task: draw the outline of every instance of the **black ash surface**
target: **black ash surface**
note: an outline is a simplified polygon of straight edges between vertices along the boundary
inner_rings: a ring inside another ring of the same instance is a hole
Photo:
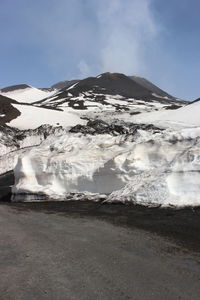
[[[73,127],[68,131],[71,133],[81,133],[85,135],[88,134],[96,135],[97,134],[103,134],[120,135],[125,134],[129,135],[133,135],[136,134],[137,130],[143,130],[150,131],[154,133],[157,133],[163,131],[163,129],[157,127],[152,124],[137,124],[121,121],[114,121],[110,123],[110,124],[102,120],[98,119],[94,120],[89,120],[86,125],[81,125],[79,124]]]

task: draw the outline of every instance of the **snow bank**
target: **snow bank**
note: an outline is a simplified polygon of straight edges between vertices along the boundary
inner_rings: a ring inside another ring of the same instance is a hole
[[[200,205],[200,128],[176,131],[168,130],[159,133],[155,133],[139,131],[135,136],[120,136],[114,137],[110,135],[84,136],[80,134],[71,134],[55,139],[50,137],[38,147],[22,154],[19,158],[14,172],[16,181],[13,190],[13,201],[53,200],[84,199],[98,200],[102,198],[109,202],[131,202],[146,205],[160,205],[164,206],[173,205],[179,207],[187,205]]]
[[[36,147],[42,143],[48,136],[52,136],[55,138],[59,136],[65,135],[68,130],[61,127],[53,127],[48,125],[44,125],[34,130],[30,130],[20,131],[15,128],[5,127],[1,127],[0,134],[0,174],[4,174],[6,172],[13,170],[16,164],[18,156],[29,148]]]

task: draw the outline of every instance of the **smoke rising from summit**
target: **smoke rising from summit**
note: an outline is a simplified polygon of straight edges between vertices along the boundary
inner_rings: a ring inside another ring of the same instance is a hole
[[[148,44],[155,41],[159,32],[159,27],[155,22],[151,7],[151,0],[110,0],[112,1],[101,0],[98,13],[97,14],[99,23],[101,30],[101,37],[102,41],[101,48],[101,71],[109,70],[128,74],[132,74],[133,72],[140,73],[144,71],[146,65],[145,60],[145,52],[148,51]]]

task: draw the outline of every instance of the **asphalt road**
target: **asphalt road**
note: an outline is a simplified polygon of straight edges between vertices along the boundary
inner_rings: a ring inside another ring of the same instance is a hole
[[[125,206],[105,206],[101,209],[99,204],[66,203],[50,204],[17,204],[5,203],[0,205],[0,300],[38,300],[42,299],[55,300],[94,300],[98,299],[105,300],[123,300],[127,299],[148,300],[167,300],[176,299],[195,300],[200,298],[200,250],[194,242],[194,248],[190,250],[190,240],[185,245],[173,235],[169,238],[169,229],[165,235],[155,230],[144,230],[142,224],[147,224],[147,218],[152,225],[153,223],[146,210],[130,214]],[[173,214],[166,213],[167,219],[176,218]],[[166,221],[163,215],[159,220],[160,224]],[[138,226],[139,218],[142,225]],[[137,221],[134,225],[134,216]],[[179,222],[177,228],[181,227]]]

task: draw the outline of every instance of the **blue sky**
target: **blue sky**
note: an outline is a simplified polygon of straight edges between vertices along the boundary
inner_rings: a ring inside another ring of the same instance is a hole
[[[200,1],[195,0],[67,0],[0,0],[1,7],[0,12],[0,87],[21,83],[26,83],[39,87],[47,87],[61,80],[94,76],[105,71],[116,72],[122,72],[128,75],[137,75],[145,77],[168,92],[180,98],[193,99],[200,97],[200,20],[199,16],[200,6]]]

